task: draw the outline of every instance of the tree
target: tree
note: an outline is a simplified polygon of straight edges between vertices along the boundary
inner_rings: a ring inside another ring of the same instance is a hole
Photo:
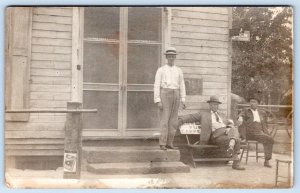
[[[242,42],[234,41],[232,44],[232,92],[248,99],[249,95],[248,90],[251,89],[250,77],[254,77],[257,89],[262,91],[262,100],[266,103],[268,103],[268,96],[279,99],[288,89],[292,87],[293,42],[292,33],[292,8],[290,7],[271,8],[261,7],[237,7],[233,9],[233,28],[232,33],[245,30],[250,31],[250,42]]]

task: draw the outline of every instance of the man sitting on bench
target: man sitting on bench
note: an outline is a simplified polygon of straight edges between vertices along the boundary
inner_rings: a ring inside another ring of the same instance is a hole
[[[232,168],[236,170],[245,170],[245,168],[241,167],[238,157],[238,153],[240,150],[240,144],[238,128],[234,127],[233,122],[226,123],[227,125],[223,122],[222,115],[218,111],[219,104],[221,104],[217,96],[211,96],[209,101],[208,101],[210,109],[204,112],[199,112],[195,114],[191,114],[178,117],[178,125],[180,126],[185,123],[189,123],[200,122],[201,124],[200,145],[205,145],[209,143],[215,145],[219,146],[221,148],[225,148],[227,157],[233,157],[234,161],[233,162]]]

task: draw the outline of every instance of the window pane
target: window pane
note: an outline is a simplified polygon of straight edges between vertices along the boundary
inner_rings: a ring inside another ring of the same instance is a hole
[[[127,128],[159,128],[159,123],[158,110],[156,105],[154,104],[153,99],[153,92],[128,92],[127,105],[128,105],[127,110]]]
[[[158,45],[132,45],[132,44],[128,46],[128,83],[131,84],[153,84],[155,79],[155,74],[157,69],[160,64],[160,46]]]
[[[84,42],[84,57],[83,72],[83,76],[84,82],[105,83],[118,83],[119,77],[119,48],[118,44],[108,44],[92,43]]]
[[[143,40],[160,41],[161,39],[161,8],[129,8],[128,13],[128,39],[131,40]]]
[[[120,13],[119,8],[103,7],[88,7],[84,9],[84,37],[87,38],[102,38],[115,39],[119,39],[119,29]]]
[[[99,112],[95,113],[83,113],[83,128],[88,129],[117,129],[118,127],[118,92],[100,91],[84,91],[83,96],[83,108],[87,109],[91,108],[97,108]]]

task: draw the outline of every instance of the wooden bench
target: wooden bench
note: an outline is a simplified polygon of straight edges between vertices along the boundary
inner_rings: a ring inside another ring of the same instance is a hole
[[[183,135],[185,135],[187,144],[186,145],[187,148],[191,157],[192,164],[195,169],[196,165],[196,162],[203,162],[220,161],[224,161],[224,162],[228,161],[232,161],[235,159],[232,157],[229,158],[225,157],[210,157],[212,158],[204,157],[195,157],[195,150],[206,150],[210,148],[211,149],[220,149],[220,147],[216,145],[213,145],[209,144],[205,145],[199,144],[200,140],[201,129],[201,125],[191,124],[183,124],[180,128],[180,133]],[[197,141],[191,139],[191,136],[196,136],[197,138],[197,134],[199,137]],[[247,148],[247,146],[245,145],[241,145],[241,149]]]

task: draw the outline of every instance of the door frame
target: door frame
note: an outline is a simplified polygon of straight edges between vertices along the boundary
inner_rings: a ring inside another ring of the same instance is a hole
[[[134,138],[151,137],[155,136],[159,129],[146,129],[142,130],[136,129],[130,129],[126,131],[126,114],[127,109],[122,107],[127,104],[127,66],[124,69],[123,64],[127,65],[127,58],[127,54],[122,54],[124,50],[127,50],[127,46],[128,44],[127,40],[128,22],[128,7],[120,7],[120,33],[119,52],[120,50],[119,59],[119,97],[118,101],[119,103],[118,108],[119,106],[118,127],[117,132],[109,130],[102,129],[100,133],[98,129],[83,129],[82,134],[83,138],[98,138],[96,137],[104,138]],[[71,95],[73,101],[83,102],[83,70],[82,70],[84,66],[83,62],[84,29],[84,7],[74,7],[73,10],[72,41],[72,91]],[[161,64],[165,62],[164,55],[165,46],[170,45],[171,39],[171,8],[161,7],[162,11],[162,29],[161,60]],[[122,97],[123,93],[125,96],[123,101]],[[122,90],[126,90],[124,94]]]

